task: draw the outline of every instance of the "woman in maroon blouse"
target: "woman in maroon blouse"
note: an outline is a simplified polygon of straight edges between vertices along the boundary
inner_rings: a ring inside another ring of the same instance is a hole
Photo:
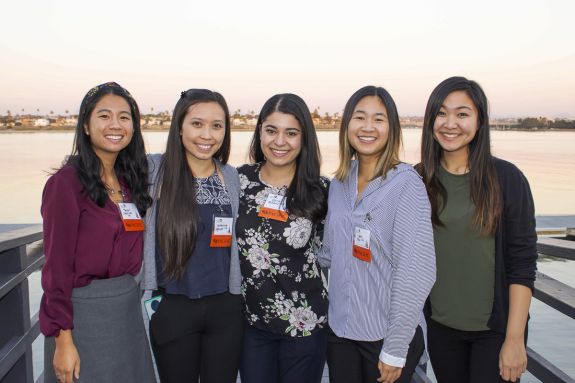
[[[44,189],[41,209],[43,221],[46,262],[42,271],[42,284],[44,291],[40,311],[40,327],[45,337],[45,382],[71,382],[80,377],[80,364],[84,380],[103,382],[154,382],[155,378],[141,313],[139,288],[134,276],[138,275],[142,265],[143,225],[142,217],[151,203],[147,190],[147,165],[140,125],[140,114],[136,103],[127,90],[115,83],[106,83],[93,88],[87,93],[82,102],[75,134],[73,153],[64,164],[47,182]]]

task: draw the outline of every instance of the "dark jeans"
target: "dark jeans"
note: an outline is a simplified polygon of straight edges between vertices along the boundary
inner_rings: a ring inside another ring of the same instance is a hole
[[[357,341],[339,337],[333,333],[330,328],[328,335],[328,350],[327,357],[329,372],[330,383],[376,383],[380,375],[378,367],[379,356],[383,345],[384,340],[374,341]],[[396,383],[409,383],[425,347],[422,329],[418,326],[409,347],[405,365],[402,370],[402,374]]]
[[[200,378],[202,383],[235,383],[239,366],[243,328],[243,301],[241,296],[224,293],[193,300],[181,295],[165,294],[156,312],[152,317],[150,323],[151,342],[160,378],[163,383],[198,382]]]
[[[258,329],[246,323],[245,327],[240,374],[242,383],[320,383],[325,363],[327,338],[325,329],[318,330],[309,336],[301,337],[292,337],[281,334],[276,334]]]
[[[428,351],[435,376],[436,376],[438,383],[478,383],[505,382],[499,375],[499,354],[505,338],[504,334],[492,330],[480,331],[464,331],[445,326],[431,319],[428,319]]]

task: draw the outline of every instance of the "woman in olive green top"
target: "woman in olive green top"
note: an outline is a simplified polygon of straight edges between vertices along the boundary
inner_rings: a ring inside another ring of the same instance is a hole
[[[533,201],[528,182],[520,171],[510,163],[493,157],[490,152],[489,122],[487,99],[482,89],[476,82],[460,77],[452,77],[439,84],[432,93],[427,105],[422,136],[422,160],[418,167],[426,185],[431,204],[437,265],[436,283],[431,291],[428,308],[428,350],[435,375],[439,382],[482,382],[517,381],[526,368],[527,362],[525,347],[526,325],[535,276],[537,252]]]
[[[434,239],[436,254],[441,254],[436,259],[438,273],[441,277],[440,282],[435,284],[430,294],[432,313],[431,319],[453,328],[474,331],[489,330],[487,324],[493,306],[495,270],[495,238],[491,235],[483,235],[474,225],[475,208],[470,193],[470,173],[454,174],[440,166],[436,175],[445,189],[448,199],[437,216],[443,225],[434,228]]]

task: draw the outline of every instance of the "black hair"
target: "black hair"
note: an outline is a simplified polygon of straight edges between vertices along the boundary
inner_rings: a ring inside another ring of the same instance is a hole
[[[264,162],[265,158],[261,146],[261,131],[263,123],[270,114],[277,112],[292,115],[298,122],[302,130],[301,141],[301,150],[296,160],[296,169],[295,174],[287,190],[286,197],[286,208],[289,213],[310,219],[313,223],[317,223],[323,219],[327,211],[327,193],[320,180],[320,174],[321,156],[316,133],[309,109],[302,98],[294,94],[287,93],[275,95],[266,101],[261,110],[256,124],[256,128],[251,142],[249,155],[252,162]]]
[[[214,155],[222,164],[226,164],[229,157],[231,142],[230,116],[228,107],[225,100],[221,94],[205,89],[190,89],[182,93],[174,109],[165,153],[162,160],[159,171],[160,186],[159,191],[161,199],[157,215],[157,226],[158,240],[163,258],[163,273],[168,279],[179,278],[185,273],[186,265],[192,254],[195,247],[199,222],[199,216],[196,198],[194,173],[187,163],[186,150],[182,143],[181,132],[184,119],[190,107],[197,104],[215,102],[222,108],[225,114],[225,135],[221,146]]]
[[[86,132],[86,128],[89,124],[90,117],[96,105],[104,96],[112,94],[123,98],[129,105],[132,119],[133,135],[129,144],[119,152],[114,165],[114,169],[118,178],[127,184],[132,195],[132,199],[142,216],[153,201],[148,193],[148,168],[144,144],[140,124],[140,112],[137,104],[128,91],[115,82],[109,82],[92,88],[85,96],[81,104],[73,145],[72,155],[65,161],[65,165],[70,165],[76,168],[78,176],[87,194],[98,206],[103,207],[108,198],[108,191],[102,180],[103,165],[100,159],[94,151],[90,137]]]
[[[439,84],[431,93],[426,108],[422,133],[421,150],[421,162],[417,168],[422,176],[428,192],[432,208],[432,220],[435,226],[443,226],[438,216],[448,197],[445,189],[439,180],[437,175],[443,153],[443,149],[434,137],[434,126],[436,118],[447,96],[455,91],[463,91],[471,98],[478,112],[477,129],[475,136],[469,143],[468,165],[470,177],[470,188],[471,198],[476,208],[475,215],[475,221],[484,233],[494,234],[501,214],[502,206],[501,193],[491,149],[488,102],[485,93],[478,83],[463,77],[450,77]]]

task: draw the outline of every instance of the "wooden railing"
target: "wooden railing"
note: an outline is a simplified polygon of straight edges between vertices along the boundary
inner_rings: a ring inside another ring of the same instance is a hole
[[[0,383],[26,383],[33,382],[32,344],[39,334],[38,312],[30,317],[30,307],[28,277],[31,273],[41,268],[44,262],[44,257],[40,241],[42,237],[42,227],[38,225],[0,233]],[[42,373],[37,382],[43,382]]]
[[[33,383],[32,343],[39,335],[38,313],[30,314],[30,306],[28,280],[29,275],[42,267],[44,260],[41,241],[42,237],[42,229],[40,225],[35,225],[0,233],[0,383]],[[575,289],[543,274],[538,272],[535,287],[535,298],[575,320]],[[528,347],[528,371],[544,383],[575,383],[575,380],[532,349]],[[575,241],[553,238],[539,238],[538,243],[538,251],[542,254],[575,261]],[[412,380],[416,383],[432,383],[422,368],[418,368]],[[41,371],[37,382],[43,382],[43,375]]]
[[[575,319],[575,289],[544,274],[538,272],[535,284],[535,288],[534,297],[542,302],[567,316],[572,319]],[[557,367],[551,362],[536,352],[532,349],[528,347],[527,351],[528,355],[528,369],[530,373],[543,382],[548,383],[575,383],[575,379],[571,377]],[[537,245],[539,254],[570,260],[575,260],[575,241],[566,239],[573,239],[570,235],[572,229],[568,229],[566,238],[557,238],[539,237]],[[571,338],[565,341],[572,342]]]

